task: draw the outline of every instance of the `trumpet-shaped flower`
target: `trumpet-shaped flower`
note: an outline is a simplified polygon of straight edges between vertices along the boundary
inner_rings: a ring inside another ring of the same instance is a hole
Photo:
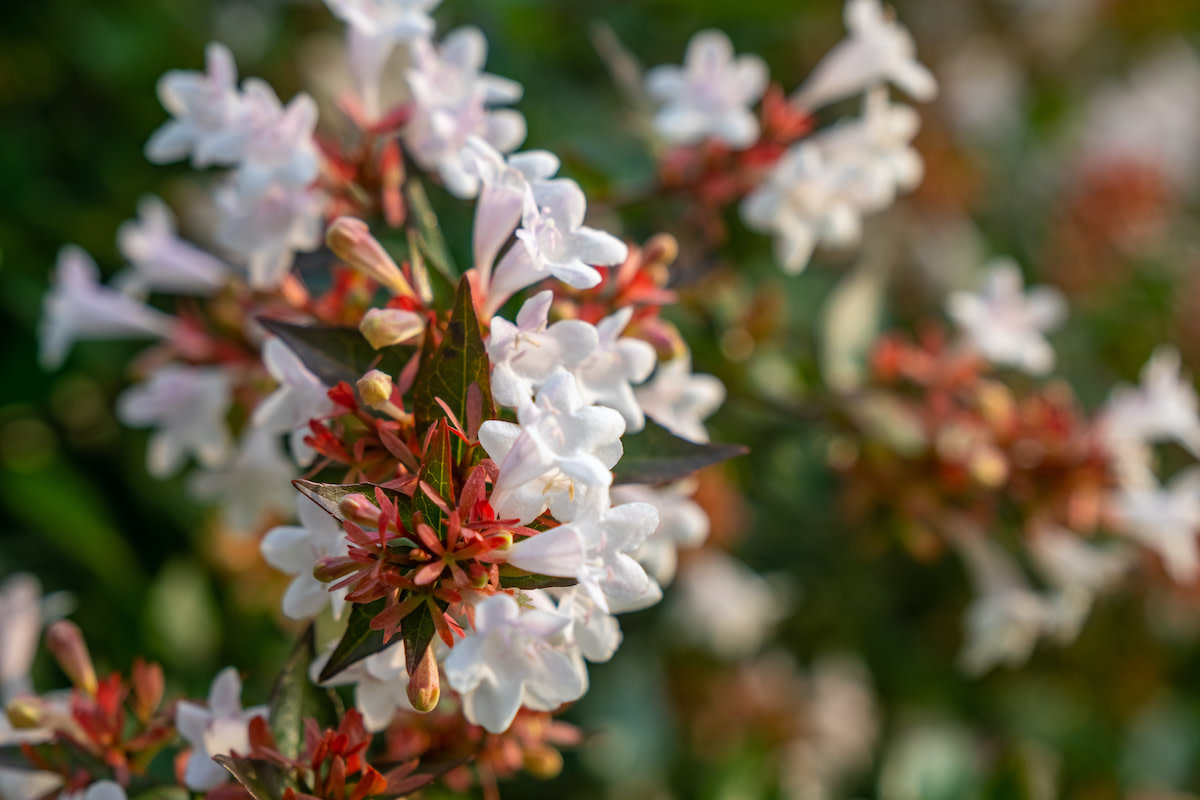
[[[273,183],[254,199],[249,198],[233,185],[225,185],[216,194],[218,216],[217,239],[248,266],[251,287],[258,289],[276,288],[290,272],[296,251],[310,251],[320,247],[324,199],[318,192]]]
[[[731,41],[722,31],[707,30],[696,34],[689,43],[682,68],[669,65],[655,67],[647,72],[645,80],[648,93],[663,105],[654,118],[655,130],[667,141],[674,144],[695,144],[711,136],[736,149],[743,149],[753,144],[759,136],[759,124],[751,109],[765,92],[769,77],[765,62],[757,56],[745,55],[735,58]]]
[[[183,780],[186,786],[195,791],[210,791],[228,780],[230,774],[211,758],[216,755],[248,754],[250,749],[248,729],[250,720],[257,716],[266,717],[267,708],[263,706],[243,710],[240,702],[241,682],[235,668],[229,667],[218,674],[210,689],[207,709],[190,701],[181,701],[176,705],[175,723],[180,735],[187,741],[192,751],[188,760]]]
[[[784,615],[785,608],[779,592],[764,578],[745,564],[720,551],[703,549],[690,559],[677,580],[671,605],[672,617],[685,637],[704,646],[723,658],[736,658],[753,653],[762,645],[771,629]]]
[[[99,272],[95,263],[85,251],[73,245],[66,245],[59,252],[53,286],[45,298],[43,315],[39,329],[40,359],[45,368],[52,369],[61,364],[74,341],[78,339],[95,339],[152,338],[169,336],[176,324],[174,319],[117,290],[104,286],[98,282]]]
[[[1181,373],[1179,352],[1172,347],[1165,345],[1157,348],[1141,371],[1140,385],[1136,387],[1120,386],[1113,390],[1101,413],[1100,424],[1105,440],[1116,450],[1122,451],[1126,442],[1134,445],[1175,440],[1196,454],[1200,454],[1200,399],[1192,382]]]
[[[487,347],[489,357],[493,365],[491,380],[493,395],[499,404],[514,408],[529,400],[553,376],[564,370],[571,370],[593,354],[599,343],[597,329],[588,323],[577,320],[563,320],[548,326],[548,317],[554,294],[548,290],[539,293],[525,302],[517,315],[515,325],[500,317],[493,317]]]
[[[228,281],[230,270],[222,261],[179,237],[176,233],[175,220],[169,208],[158,197],[146,196],[138,204],[138,220],[124,223],[118,231],[118,242],[121,253],[132,263],[132,270],[123,276],[122,287],[129,291],[159,291],[171,293],[207,296],[216,292]]]
[[[929,101],[937,94],[937,85],[932,73],[915,59],[915,46],[910,33],[886,13],[880,0],[847,0],[844,9],[844,19],[849,35],[824,57],[804,84],[793,96],[792,100],[803,108],[814,109],[886,82],[892,83],[919,101]]]
[[[379,114],[379,86],[382,70],[397,43],[427,38],[433,34],[435,26],[429,14],[442,0],[325,0],[332,13],[347,24],[347,48],[351,71],[354,77],[368,117],[373,118]]]
[[[506,158],[483,139],[473,136],[468,139],[464,153],[469,172],[477,177],[481,187],[475,211],[473,234],[474,267],[482,277],[480,288],[486,293],[495,259],[521,220],[527,191],[535,190],[556,174],[560,166],[559,159],[548,151],[531,151],[515,154]]]
[[[1168,572],[1174,580],[1180,583],[1191,583],[1200,573],[1200,545],[1197,541],[1197,535],[1200,531],[1200,467],[1191,467],[1177,475],[1167,487],[1125,487],[1117,491],[1111,499],[1116,524],[1129,536],[1154,551],[1161,557]]]
[[[301,467],[310,464],[316,453],[303,441],[309,431],[309,420],[326,417],[334,412],[334,405],[328,396],[328,389],[321,381],[286,344],[275,338],[269,338],[263,346],[263,361],[269,373],[279,384],[275,391],[260,403],[254,411],[253,421],[256,426],[274,433],[291,432],[290,445],[293,458]]]
[[[508,563],[531,572],[575,579],[595,605],[606,613],[610,611],[609,599],[625,608],[645,597],[650,587],[650,580],[645,571],[630,555],[652,534],[659,521],[655,507],[645,503],[630,503],[615,507],[611,507],[607,490],[590,492],[583,510],[570,522],[528,538],[512,546],[505,555]]]
[[[523,116],[514,110],[488,110],[490,105],[511,103],[521,98],[522,88],[517,82],[482,73],[487,51],[487,41],[477,28],[461,28],[449,33],[439,48],[429,41],[416,41],[413,50],[413,65],[407,76],[413,97],[412,115],[403,132],[404,141],[414,160],[424,169],[437,172],[450,192],[460,197],[473,197],[479,192],[479,177],[470,169],[466,146],[470,137],[479,137],[500,152],[510,152],[525,139],[526,128]]]
[[[242,435],[238,451],[228,463],[190,476],[189,489],[195,497],[218,504],[224,523],[236,531],[248,531],[268,512],[286,516],[293,506],[295,497],[290,482],[294,476],[295,468],[283,454],[278,438],[275,434],[250,426]]]
[[[921,157],[910,144],[920,125],[919,115],[910,107],[889,102],[886,88],[880,87],[866,93],[862,117],[841,122],[814,137],[828,162],[842,175],[843,191],[863,213],[881,211],[893,203],[898,192],[911,190],[920,183],[924,171]]]
[[[609,486],[612,480],[611,470],[622,454],[620,438],[625,429],[624,419],[613,409],[585,405],[572,374],[560,373],[550,379],[532,402],[527,401],[518,408],[519,425],[492,419],[484,422],[479,431],[479,441],[500,469],[489,501],[500,519],[514,518],[526,525],[549,507],[558,519],[569,520],[580,506],[587,491]]]
[[[658,583],[665,585],[673,581],[676,569],[678,548],[695,548],[707,539],[711,523],[702,508],[690,498],[696,488],[694,481],[685,481],[661,488],[634,484],[616,486],[611,489],[612,500],[617,504],[644,503],[652,505],[658,512],[659,523],[652,534],[632,555]]]
[[[817,245],[847,246],[858,241],[861,231],[860,211],[845,192],[844,177],[834,165],[827,161],[818,145],[810,142],[795,146],[785,153],[764,182],[746,197],[741,206],[742,217],[751,228],[775,235],[776,256],[786,272],[796,274],[805,269]]]
[[[697,442],[707,442],[709,437],[703,423],[725,400],[725,387],[719,379],[707,374],[692,373],[690,353],[659,364],[651,380],[636,390],[635,395],[645,414],[676,435]]]
[[[556,642],[572,622],[566,617],[533,608],[523,610],[514,598],[505,594],[496,594],[486,598],[475,607],[473,631],[455,645],[445,659],[443,667],[448,683],[462,696],[463,711],[467,719],[493,733],[501,733],[507,729],[523,704],[534,710],[552,710],[581,696],[586,689],[586,679],[566,646]]]
[[[619,647],[622,637],[619,625],[615,617],[606,611],[580,586],[544,590],[556,601],[556,613],[571,619],[571,626],[563,632],[565,639],[573,644],[584,658],[593,663],[602,663],[608,661]]]
[[[525,193],[521,227],[515,232],[519,240],[502,258],[492,277],[486,310],[492,313],[517,291],[552,276],[575,288],[586,289],[598,285],[602,276],[593,266],[610,266],[624,262],[628,252],[626,245],[610,234],[583,225],[586,209],[586,199],[579,185],[567,178],[542,182],[536,190]]]
[[[295,189],[304,188],[316,178],[319,166],[318,154],[313,136],[318,113],[315,101],[305,93],[297,94],[285,108],[270,85],[259,79],[250,79],[244,82],[244,131],[241,141],[235,143],[239,165],[236,175],[237,187],[246,202],[255,203],[271,185],[278,184]]]
[[[210,468],[220,465],[230,452],[232,442],[226,420],[232,402],[230,377],[221,367],[191,367],[178,364],[170,364],[157,370],[147,382],[127,389],[118,400],[117,413],[120,420],[129,427],[155,427],[147,448],[147,469],[152,476],[162,479],[178,473],[191,453],[203,465]]]
[[[1054,352],[1043,334],[1060,326],[1066,314],[1065,302],[1061,294],[1051,287],[1039,286],[1024,292],[1022,275],[1016,263],[1008,259],[997,259],[987,270],[984,288],[980,293],[958,292],[951,295],[947,304],[948,312],[964,333],[970,345],[995,364],[1012,366],[1034,375],[1045,375],[1054,365]]]
[[[634,310],[632,306],[626,306],[603,320],[595,327],[599,343],[593,353],[573,370],[584,401],[601,405],[617,410],[624,417],[628,432],[638,432],[644,427],[645,420],[643,411],[635,396],[632,384],[643,383],[653,370],[657,358],[655,348],[643,340],[620,336],[630,322]]]
[[[206,72],[172,70],[163,75],[158,84],[158,95],[163,106],[174,117],[153,134],[146,146],[146,156],[152,162],[165,163],[191,156],[193,165],[198,168],[216,164],[232,164],[237,158],[230,155],[223,143],[230,135],[237,135],[242,115],[242,101],[236,87],[237,74],[233,56],[226,46],[213,42],[206,49]]]
[[[398,711],[414,711],[407,695],[409,678],[403,641],[398,641],[382,651],[373,654],[342,670],[321,685],[330,686],[354,685],[355,706],[363,716],[363,723],[368,731],[377,732],[386,729]],[[328,656],[324,655],[314,660],[309,674],[314,683],[319,683],[318,677],[328,660]]]
[[[340,619],[345,603],[346,587],[330,591],[328,585],[318,580],[313,574],[314,567],[321,558],[347,556],[349,548],[348,541],[340,525],[322,508],[301,495],[295,501],[300,526],[280,526],[269,531],[260,543],[261,552],[268,564],[284,573],[295,576],[287,588],[282,601],[283,613],[291,619],[301,620],[316,616],[329,604],[335,619]]]

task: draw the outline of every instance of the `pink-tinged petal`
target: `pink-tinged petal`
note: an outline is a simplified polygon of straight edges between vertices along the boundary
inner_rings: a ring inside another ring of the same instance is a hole
[[[569,526],[561,526],[552,530],[543,532],[512,546],[506,554],[507,563],[530,572],[563,577],[574,577],[582,571],[586,552],[586,547],[581,532]]]

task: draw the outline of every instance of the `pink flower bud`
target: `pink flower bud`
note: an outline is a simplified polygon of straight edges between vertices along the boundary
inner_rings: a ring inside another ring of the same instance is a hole
[[[164,694],[164,676],[161,666],[156,663],[148,663],[139,658],[134,661],[132,669],[133,706],[136,715],[142,722],[149,720],[161,702]]]
[[[361,220],[351,217],[339,217],[327,230],[326,243],[339,259],[391,290],[395,295],[418,299],[415,293],[395,262],[371,234],[368,225]]]
[[[424,713],[431,711],[437,706],[440,695],[440,686],[438,666],[434,653],[434,649],[431,645],[425,651],[415,671],[411,674],[407,689],[408,698],[415,711]]]
[[[361,493],[355,493],[344,496],[338,503],[338,513],[343,519],[363,527],[372,528],[378,524],[380,509],[365,495]]]
[[[90,694],[95,694],[98,684],[94,668],[84,638],[78,626],[68,620],[61,620],[51,625],[47,630],[45,639],[47,647],[76,687]]]
[[[417,340],[425,331],[425,320],[423,316],[415,312],[396,309],[386,309],[372,308],[366,314],[359,326],[360,331],[374,349]]]

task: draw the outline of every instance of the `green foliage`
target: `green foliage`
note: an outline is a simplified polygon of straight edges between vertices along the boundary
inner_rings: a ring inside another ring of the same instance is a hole
[[[309,671],[316,654],[315,627],[310,624],[301,635],[292,653],[277,680],[270,701],[269,723],[279,752],[290,760],[298,758],[304,743],[305,719],[313,718],[321,729],[337,727],[341,711],[339,699],[333,691],[316,686],[311,680]]]
[[[348,667],[399,642],[396,637],[385,643],[383,631],[371,627],[371,621],[385,606],[386,600],[382,598],[373,602],[362,604],[351,604],[346,629],[326,664],[320,672],[319,679],[324,682],[335,676]]]
[[[740,445],[699,443],[676,436],[648,417],[645,426],[641,432],[623,437],[624,454],[614,469],[614,481],[619,484],[660,484],[682,479],[702,468],[748,453],[748,448]]]
[[[477,386],[483,409],[482,418],[493,418],[495,414],[490,385],[490,366],[468,280],[464,277],[459,281],[453,310],[443,340],[428,357],[423,357],[413,388],[413,410],[419,434],[423,434],[436,421],[447,415],[436,400],[441,399],[463,425],[468,418],[472,384]]]
[[[257,319],[262,326],[279,337],[323,383],[330,387],[344,381],[352,386],[369,370],[378,369],[394,377],[400,372],[408,358],[413,354],[414,348],[397,345],[376,350],[370,345],[357,328],[325,325],[298,325],[264,317]]]
[[[283,768],[271,762],[218,754],[212,758],[232,774],[236,780],[248,791],[255,800],[279,800],[287,784],[287,775]]]

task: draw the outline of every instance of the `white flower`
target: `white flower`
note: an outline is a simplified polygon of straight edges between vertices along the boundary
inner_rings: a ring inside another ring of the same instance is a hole
[[[303,441],[310,431],[309,420],[323,418],[333,413],[335,404],[328,398],[328,388],[283,341],[272,337],[263,345],[263,362],[268,372],[279,384],[273,393],[263,400],[254,411],[253,424],[272,433],[291,432],[290,447],[293,458],[298,465],[305,466],[312,462],[316,452]]]
[[[582,657],[593,663],[602,663],[608,661],[619,647],[622,637],[619,625],[615,617],[607,612],[590,597],[586,590],[579,586],[544,590],[556,600],[557,613],[572,620],[570,626],[564,630],[564,638],[578,649]]]
[[[154,477],[162,479],[177,473],[184,465],[190,453],[205,467],[216,467],[226,458],[231,448],[231,438],[226,421],[232,402],[230,377],[221,367],[192,367],[179,364],[169,364],[156,370],[148,381],[125,390],[118,399],[117,414],[122,423],[134,428],[154,427],[147,449],[147,470]]]
[[[1200,530],[1200,467],[1192,467],[1178,474],[1167,487],[1123,487],[1112,496],[1111,501],[1116,524],[1135,540],[1159,554],[1171,578],[1179,583],[1191,583],[1200,573],[1200,547],[1197,542],[1197,534]]]
[[[496,420],[484,421],[479,432],[479,441],[500,470],[489,501],[500,519],[514,518],[526,525],[549,507],[557,519],[569,521],[589,490],[609,486],[612,480],[611,468],[620,458],[622,451],[620,440],[626,426],[619,413],[611,409],[584,404],[572,375],[559,372],[538,393],[534,402],[525,402],[518,409],[519,425]]]
[[[244,82],[244,138],[239,144],[239,167],[236,174],[237,187],[246,203],[253,205],[272,184],[279,184],[292,189],[303,189],[316,178],[319,167],[319,159],[313,135],[318,115],[316,102],[306,93],[297,94],[285,108],[270,85],[259,79],[250,79]]]
[[[217,157],[216,152],[222,149],[224,138],[236,130],[241,120],[241,98],[236,89],[236,67],[231,53],[223,44],[213,42],[206,49],[206,73],[174,70],[168,72],[158,81],[158,95],[164,107],[174,118],[156,131],[146,145],[146,158],[156,163],[167,163],[191,155],[193,165],[199,168],[214,164],[230,164],[231,159]]]
[[[97,266],[86,252],[72,244],[60,249],[53,285],[45,297],[43,315],[39,328],[40,360],[44,368],[53,369],[61,364],[74,341],[80,339],[152,338],[169,336],[175,325],[175,319],[117,290],[101,285]]]
[[[690,354],[685,354],[659,364],[651,380],[636,390],[635,395],[645,414],[677,436],[697,442],[706,442],[710,439],[702,422],[724,402],[725,388],[720,380],[710,375],[692,373]]]
[[[624,417],[628,432],[639,432],[645,425],[643,410],[635,396],[632,384],[644,382],[654,368],[657,357],[654,347],[647,342],[630,337],[620,338],[633,315],[634,307],[628,306],[603,319],[596,327],[598,345],[592,354],[573,370],[584,402],[599,404],[617,410]]]
[[[188,485],[190,492],[197,498],[218,504],[224,523],[238,532],[250,530],[266,512],[272,512],[287,516],[292,508],[295,498],[290,482],[295,476],[295,468],[284,455],[277,435],[252,427],[243,433],[239,449],[231,462],[216,468],[191,475]]]
[[[658,516],[655,507],[646,503],[631,503],[611,508],[607,491],[599,490],[589,493],[587,503],[572,521],[530,537],[510,547],[505,555],[508,563],[534,573],[573,578],[598,608],[610,612],[610,600],[624,608],[646,597],[650,589],[650,581],[643,568],[629,555],[639,547],[658,525]]]
[[[40,603],[41,597],[41,587],[36,578],[30,574],[18,573],[7,578],[0,585],[0,706],[4,706],[16,696],[28,693],[32,690],[29,674],[37,648],[42,622]]]
[[[291,619],[301,620],[316,616],[329,604],[335,619],[340,619],[345,603],[346,587],[330,591],[328,586],[313,575],[313,569],[319,559],[325,556],[345,556],[348,552],[348,542],[341,527],[324,509],[303,496],[297,496],[296,504],[299,526],[280,526],[269,531],[260,543],[261,552],[268,564],[284,573],[295,576],[285,592],[282,602],[283,613]]]
[[[1026,661],[1041,634],[1053,626],[1052,605],[1046,598],[1031,589],[1016,565],[998,544],[973,527],[961,529],[951,540],[966,564],[976,588],[976,595],[965,614],[966,639],[959,657],[962,668],[971,675],[981,674],[998,664],[1016,666]]]
[[[930,71],[915,60],[915,47],[911,35],[884,10],[880,0],[847,0],[844,10],[844,18],[849,36],[833,48],[817,66],[804,84],[793,96],[792,101],[805,108],[814,109],[886,82],[891,82],[919,101],[930,101],[937,93],[936,80]]]
[[[1037,286],[1023,293],[1023,281],[1019,267],[1011,259],[997,259],[988,266],[983,290],[978,294],[957,291],[950,296],[947,303],[948,313],[965,335],[970,345],[995,364],[1011,366],[1033,375],[1045,375],[1054,366],[1054,352],[1043,334],[1060,326],[1066,314],[1065,302],[1060,292],[1051,287]]]
[[[703,543],[709,534],[710,521],[703,509],[689,497],[696,489],[694,481],[685,481],[660,488],[631,484],[612,487],[611,494],[614,504],[641,502],[654,506],[658,513],[659,523],[654,531],[632,555],[658,583],[665,585],[672,581],[676,572],[677,549],[681,547],[694,548]]]
[[[1181,373],[1179,352],[1167,344],[1157,348],[1140,373],[1140,386],[1134,387],[1123,385],[1113,390],[1100,415],[1100,427],[1106,442],[1120,454],[1140,444],[1175,440],[1196,454],[1200,454],[1200,399],[1192,382]]]
[[[528,299],[517,314],[515,325],[500,317],[493,317],[487,347],[489,358],[492,364],[491,385],[494,398],[500,405],[515,408],[531,398],[554,375],[577,366],[595,351],[599,343],[597,329],[588,323],[577,320],[563,320],[548,326],[548,316],[553,300],[553,291],[546,290]]]
[[[737,149],[743,149],[753,144],[759,136],[759,123],[751,110],[766,90],[769,77],[765,62],[755,55],[744,55],[735,59],[732,44],[727,36],[719,30],[706,30],[696,34],[688,45],[683,68],[665,65],[647,71],[645,81],[647,92],[656,100],[664,104],[654,118],[655,130],[667,141],[674,144],[695,144],[711,136]]]
[[[482,33],[476,28],[460,28],[447,35],[440,48],[427,41],[417,41],[413,48],[414,67],[406,74],[413,97],[412,115],[402,134],[408,150],[422,168],[440,175],[448,191],[460,197],[472,197],[479,191],[479,177],[468,168],[468,158],[464,151],[470,137],[477,136],[500,152],[510,152],[525,139],[526,128],[523,116],[514,110],[488,110],[488,105],[512,103],[521,97],[522,89],[519,83],[480,72],[486,59],[487,43]]]
[[[368,731],[377,732],[386,729],[398,711],[414,711],[407,694],[409,679],[403,642],[398,641],[384,650],[373,654],[342,670],[321,685],[328,686],[355,685],[355,706],[363,715],[364,725]],[[314,683],[318,683],[318,677],[328,660],[328,655],[323,655],[314,660],[309,674]]]
[[[1133,68],[1127,84],[1116,84],[1103,87],[1091,101],[1080,122],[1082,159],[1086,165],[1124,164],[1135,163],[1157,170],[1163,178],[1183,191],[1195,190],[1200,172],[1200,60],[1190,45],[1180,39],[1161,43],[1153,50],[1153,55]]]
[[[477,177],[481,186],[475,209],[473,236],[474,269],[481,276],[480,289],[486,295],[495,259],[521,220],[526,196],[531,189],[535,190],[557,173],[560,163],[558,158],[547,151],[529,151],[505,157],[483,139],[473,136],[468,138],[464,154],[468,171]]]
[[[170,209],[158,197],[146,196],[138,204],[139,220],[123,223],[118,232],[118,242],[121,252],[132,264],[132,271],[123,277],[121,284],[126,291],[152,291],[205,296],[213,294],[225,285],[229,277],[229,268],[219,259],[177,236],[175,221]]]
[[[1058,592],[1051,621],[1052,632],[1061,643],[1069,643],[1075,639],[1093,604],[1096,597],[1112,588],[1134,564],[1134,555],[1131,548],[1119,544],[1103,547],[1091,543],[1073,532],[1051,525],[1043,525],[1037,531],[1030,544],[1030,551],[1039,570]]]
[[[688,560],[675,585],[670,609],[672,618],[686,638],[707,648],[724,659],[735,659],[752,653],[762,645],[771,629],[784,615],[784,598],[767,580],[743,563],[720,551],[703,549]]]
[[[217,241],[247,264],[251,286],[257,289],[269,289],[277,287],[290,271],[296,251],[311,251],[320,246],[323,220],[324,197],[317,192],[276,183],[269,186],[253,201],[230,183],[218,189],[215,196],[218,215]]]
[[[255,716],[267,716],[267,708],[263,706],[243,710],[240,703],[241,683],[236,670],[230,666],[218,674],[210,689],[207,709],[188,701],[181,701],[176,704],[175,723],[179,733],[188,743],[192,751],[184,775],[184,784],[193,791],[209,791],[223,783],[230,777],[228,772],[211,758],[216,755],[249,754],[248,724]]]
[[[887,89],[880,87],[869,91],[864,98],[863,114],[860,118],[845,120],[817,134],[814,139],[821,147],[825,159],[841,175],[842,191],[861,212],[870,213],[885,209],[893,203],[898,191],[910,191],[919,184],[923,176],[923,164],[919,154],[910,144],[920,126],[920,118],[912,107],[889,103]]]
[[[515,232],[519,240],[502,258],[492,277],[485,314],[490,315],[519,290],[552,276],[575,288],[588,289],[600,283],[601,275],[593,266],[610,266],[623,262],[629,253],[626,245],[610,234],[583,225],[586,209],[586,199],[578,184],[568,179],[556,179],[543,182],[525,194],[521,227]]]
[[[381,74],[389,56],[397,43],[427,38],[433,34],[435,26],[429,14],[441,0],[324,0],[332,13],[347,24],[347,49],[351,70],[357,83],[368,118],[375,118],[379,113],[379,86]]]
[[[63,785],[63,779],[58,773],[15,768],[0,768],[0,798],[7,800],[41,800]],[[4,717],[0,722],[0,733],[8,723]],[[124,800],[123,793],[115,800]]]
[[[786,273],[796,274],[805,269],[817,245],[846,246],[857,242],[861,232],[860,210],[846,193],[843,173],[825,158],[819,144],[806,142],[790,148],[774,167],[766,180],[747,196],[741,206],[741,214],[747,225],[756,230],[775,235],[776,256]]]
[[[92,783],[84,790],[73,792],[64,792],[59,796],[61,800],[126,800],[127,796],[125,790],[116,782],[109,780],[100,780]]]
[[[586,690],[586,679],[565,647],[551,643],[571,624],[567,618],[535,609],[522,610],[510,595],[496,593],[476,605],[473,631],[455,645],[445,659],[443,667],[449,685],[462,696],[463,711],[469,721],[497,734],[506,730],[523,704],[534,710],[552,710],[581,696]]]

